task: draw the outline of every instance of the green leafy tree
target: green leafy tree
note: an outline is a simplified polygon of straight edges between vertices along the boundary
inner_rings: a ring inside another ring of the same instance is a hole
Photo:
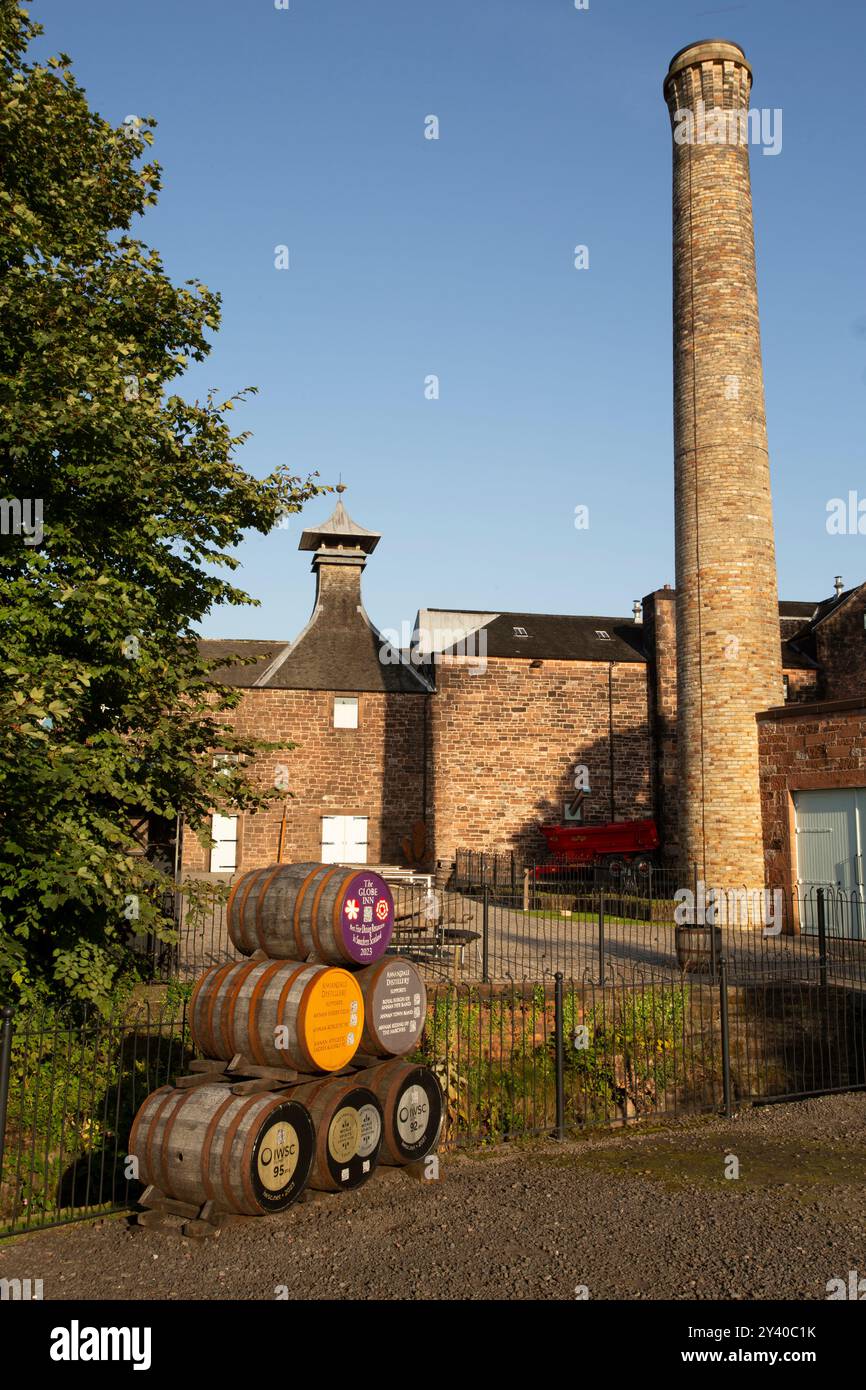
[[[211,809],[257,809],[272,795],[249,784],[241,759],[227,771],[214,768],[213,749],[249,755],[266,745],[234,736],[229,725],[239,692],[215,684],[196,647],[196,625],[215,604],[252,602],[226,575],[239,563],[231,552],[248,529],[264,533],[322,489],[280,467],[262,481],[243,471],[234,455],[247,433],[233,434],[227,421],[239,397],[189,402],[168,389],[172,380],[210,351],[205,334],[218,328],[220,297],[199,282],[171,283],[156,252],[129,233],[134,220],[157,200],[159,165],[144,162],[154,123],[149,119],[115,128],[91,110],[64,53],[41,64],[26,60],[30,40],[42,31],[13,0],[0,2],[0,522],[0,991],[27,1000],[42,993],[106,1006],[127,970],[132,930],[171,937],[156,898],[167,882],[157,866],[133,851],[130,817],[137,811],[183,820],[204,838]]]

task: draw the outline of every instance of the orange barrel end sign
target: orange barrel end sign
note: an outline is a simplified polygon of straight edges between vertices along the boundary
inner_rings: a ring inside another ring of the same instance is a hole
[[[199,1204],[212,1200],[220,1210],[249,1215],[261,1215],[284,1210],[300,1195],[307,1183],[315,1155],[316,1142],[313,1121],[307,1108],[292,1096],[260,1094],[251,1097],[234,1095],[226,1085],[205,1084],[185,1090],[166,1086],[150,1094],[138,1111],[130,1133],[129,1154],[137,1159],[139,1179],[178,1200]]]
[[[322,864],[278,864],[244,874],[232,888],[227,911],[229,936],[237,949],[247,956],[261,949],[269,958],[304,959],[312,955],[324,962],[354,966],[371,964],[385,955],[393,931],[394,905],[389,885],[375,871]]]
[[[334,1072],[345,1067],[358,1049],[364,1025],[363,993],[355,976],[343,969],[310,963],[279,960],[232,963],[212,968],[196,982],[190,1004],[190,1026],[194,1044],[205,1056],[228,1061],[238,1053],[259,1064],[296,1069],[303,1072]]]
[[[373,1056],[400,1056],[412,1050],[424,1029],[426,1018],[427,997],[425,984],[417,968],[411,961],[395,956],[390,956],[375,964],[358,971],[356,977],[364,997],[364,1027],[360,1051]]]
[[[383,1138],[383,1110],[375,1093],[352,1077],[319,1080],[293,1089],[292,1096],[309,1109],[316,1131],[316,1153],[309,1180],[311,1188],[329,1191],[351,1190],[367,1181],[378,1164]]]
[[[383,1109],[384,1129],[380,1163],[398,1166],[423,1159],[437,1147],[444,1117],[444,1098],[438,1078],[431,1069],[394,1059],[355,1073],[354,1081],[368,1087],[376,1096]]]

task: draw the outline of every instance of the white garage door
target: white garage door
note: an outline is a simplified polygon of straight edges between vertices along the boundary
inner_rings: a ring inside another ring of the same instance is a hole
[[[322,820],[322,863],[367,864],[368,818],[356,816],[324,816]]]
[[[226,872],[234,870],[237,866],[237,851],[238,817],[214,813],[212,817],[211,837],[215,843],[211,849],[210,872]]]
[[[841,890],[838,911],[831,915],[828,909],[828,927],[831,932],[855,936],[862,935],[860,902],[863,895],[864,871],[864,840],[866,836],[866,788],[843,788],[794,792],[798,883],[801,889],[801,901],[810,908],[804,912],[804,925],[808,931],[816,929],[814,906],[814,887],[819,886]]]

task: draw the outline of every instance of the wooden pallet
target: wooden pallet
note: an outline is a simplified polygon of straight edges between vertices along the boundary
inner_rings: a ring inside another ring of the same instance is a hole
[[[175,1078],[173,1084],[177,1089],[185,1089],[204,1084],[226,1084],[234,1095],[248,1095],[263,1092],[273,1092],[327,1079],[352,1076],[354,1072],[373,1066],[383,1059],[357,1053],[346,1067],[331,1073],[304,1073],[291,1068],[281,1068],[256,1064],[239,1052],[228,1062],[215,1059],[194,1060],[189,1065],[189,1072]]]
[[[139,1205],[145,1209],[135,1213],[133,1218],[136,1226],[163,1234],[195,1238],[218,1237],[225,1226],[260,1219],[255,1217],[221,1211],[210,1201],[200,1205],[179,1200],[168,1196],[155,1186],[149,1185],[139,1199]]]

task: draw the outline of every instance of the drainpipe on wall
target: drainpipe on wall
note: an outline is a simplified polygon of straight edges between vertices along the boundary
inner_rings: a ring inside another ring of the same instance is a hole
[[[610,822],[615,821],[614,744],[613,701],[613,671],[614,663],[610,661],[609,666],[609,765],[610,787]]]

